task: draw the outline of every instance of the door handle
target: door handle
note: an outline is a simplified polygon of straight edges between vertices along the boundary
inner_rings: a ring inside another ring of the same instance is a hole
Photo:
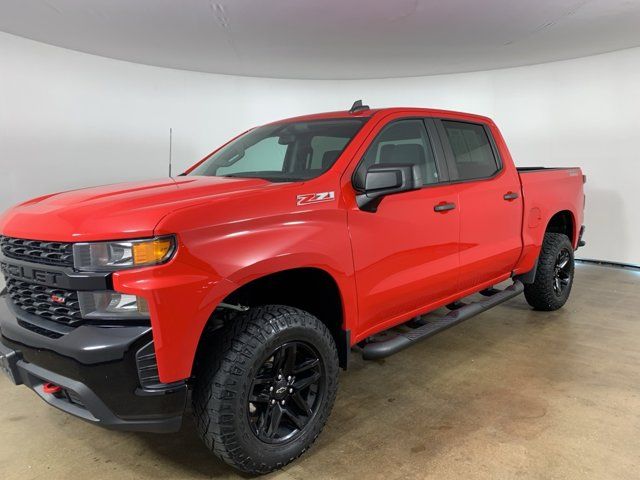
[[[437,212],[444,212],[455,209],[456,205],[453,203],[451,203],[442,202],[434,206],[434,211]]]
[[[508,192],[503,196],[504,200],[508,201],[512,201],[518,198],[519,196],[519,194],[515,192]]]

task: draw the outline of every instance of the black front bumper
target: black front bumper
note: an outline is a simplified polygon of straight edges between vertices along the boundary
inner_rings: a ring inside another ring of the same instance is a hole
[[[0,297],[0,368],[11,375],[16,384],[23,384],[35,391],[46,402],[83,420],[109,428],[134,431],[173,432],[180,428],[187,398],[187,387],[185,382],[170,384],[158,384],[143,388],[140,371],[142,352],[147,360],[152,339],[150,327],[140,326],[103,327],[94,325],[84,325],[68,330],[62,335],[48,336],[45,332],[56,329],[55,323],[35,316],[16,308],[7,297]],[[62,388],[58,393],[47,393],[45,385],[49,383]]]

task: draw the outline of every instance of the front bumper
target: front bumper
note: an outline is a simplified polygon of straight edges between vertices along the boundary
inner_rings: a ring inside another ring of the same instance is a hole
[[[157,432],[174,432],[180,428],[187,398],[187,387],[185,381],[168,384],[157,383],[149,385],[140,371],[154,365],[151,328],[143,326],[104,327],[84,324],[61,335],[48,336],[42,332],[55,330],[55,323],[15,308],[8,298],[2,297],[0,301],[0,353],[2,369],[8,371],[16,384],[23,384],[35,391],[47,403],[91,423],[114,429]],[[62,388],[57,393],[49,393],[44,386],[49,383]]]

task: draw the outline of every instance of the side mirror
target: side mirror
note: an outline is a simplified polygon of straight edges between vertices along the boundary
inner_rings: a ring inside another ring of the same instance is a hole
[[[363,185],[358,185],[354,181],[354,188],[359,192],[356,198],[357,203],[360,209],[366,211],[375,212],[383,197],[389,195],[421,188],[423,184],[422,173],[419,165],[407,163],[408,164],[374,164],[369,167],[364,178]]]

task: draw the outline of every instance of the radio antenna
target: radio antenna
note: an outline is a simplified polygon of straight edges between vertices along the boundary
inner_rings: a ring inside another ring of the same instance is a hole
[[[169,131],[169,176],[171,179],[172,175],[172,128],[170,128]]]
[[[353,114],[358,112],[361,111],[369,110],[371,108],[367,105],[363,105],[363,104],[362,100],[356,100],[349,111],[349,113]]]

